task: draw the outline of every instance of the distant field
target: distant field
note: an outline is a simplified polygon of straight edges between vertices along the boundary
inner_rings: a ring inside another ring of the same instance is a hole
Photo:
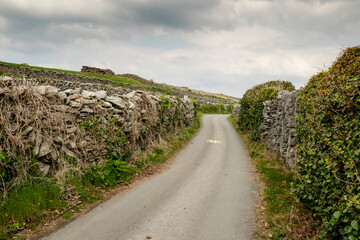
[[[124,77],[118,76],[110,76],[102,75],[98,74],[84,73],[77,71],[66,70],[53,68],[48,68],[35,66],[31,66],[20,64],[11,63],[5,62],[0,61],[0,63],[1,63],[12,66],[25,67],[42,70],[53,71],[61,72],[71,74],[81,75],[89,77],[94,77],[113,81],[115,83],[122,83],[140,86],[143,87],[151,87],[148,85],[143,83],[136,80]]]

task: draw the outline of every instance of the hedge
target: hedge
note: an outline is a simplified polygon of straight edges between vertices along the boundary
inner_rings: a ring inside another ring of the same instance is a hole
[[[312,77],[304,88],[300,90],[298,96],[297,139],[297,154],[299,159],[296,169],[298,179],[293,189],[302,203],[310,209],[320,231],[319,237],[327,239],[360,239],[360,233],[360,151],[360,47],[353,47],[345,50],[327,71],[323,71]]]

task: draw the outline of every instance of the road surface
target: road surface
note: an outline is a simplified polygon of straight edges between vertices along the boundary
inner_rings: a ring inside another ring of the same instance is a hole
[[[251,235],[254,213],[254,199],[253,195],[254,185],[251,180],[251,176],[246,150],[241,140],[231,124],[227,119],[228,115],[203,115],[201,130],[190,144],[177,155],[171,168],[165,172],[141,184],[134,189],[116,198],[111,199],[44,239],[75,240],[109,239],[118,240],[142,240],[146,239],[163,240],[214,240],[251,239]]]

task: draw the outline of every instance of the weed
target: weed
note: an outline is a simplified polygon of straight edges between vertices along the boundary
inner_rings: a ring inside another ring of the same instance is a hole
[[[129,184],[135,172],[134,167],[129,166],[127,162],[115,157],[116,158],[107,158],[104,164],[93,165],[89,170],[87,170],[84,177],[88,179],[94,186],[100,186],[105,188],[109,187],[113,187],[120,183]]]

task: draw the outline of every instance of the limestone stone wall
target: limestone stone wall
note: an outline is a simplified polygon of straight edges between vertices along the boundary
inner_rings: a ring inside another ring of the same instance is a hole
[[[81,70],[81,72],[88,73],[99,74],[104,75],[113,76],[116,74],[110,69],[103,69],[94,67],[84,66],[83,66]]]
[[[110,93],[105,90],[86,90],[80,87],[66,89],[48,85],[41,85],[36,81],[17,79],[9,77],[1,77],[0,82],[1,110],[0,115],[3,125],[12,131],[10,138],[21,139],[22,142],[13,142],[14,149],[24,143],[24,147],[30,147],[37,157],[39,167],[44,174],[54,174],[61,165],[69,162],[64,160],[64,156],[73,157],[80,165],[85,167],[103,161],[106,153],[106,131],[103,139],[97,135],[83,129],[83,124],[99,120],[104,125],[110,124],[109,128],[114,125],[119,126],[123,131],[128,141],[126,148],[132,152],[141,151],[182,127],[189,126],[193,123],[195,116],[194,106],[190,100],[171,97],[160,97],[141,90],[136,90],[125,93]],[[11,141],[0,147],[0,151],[11,151]],[[164,106],[163,101],[168,103]]]
[[[240,120],[239,119],[239,117],[241,106],[240,104],[234,104],[233,111],[233,115],[236,121]]]
[[[0,72],[1,73],[18,77],[24,77],[36,81],[40,84],[45,85],[49,85],[57,87],[63,90],[70,88],[80,88],[91,91],[100,90],[104,90],[108,92],[108,94],[125,94],[135,90],[150,91],[147,88],[139,86],[123,83],[116,83],[116,85],[110,80],[103,79],[94,77],[90,77],[81,75],[62,72],[45,70],[30,68],[23,64],[22,66],[16,66],[5,64],[0,62]],[[182,91],[168,87],[168,94],[183,98],[186,96],[196,100],[199,105],[206,104],[224,104],[224,102],[212,97],[200,95],[190,91]],[[167,88],[166,85],[155,83],[133,74],[123,74],[118,76],[128,77],[149,85],[156,88]],[[225,104],[232,104],[230,101]]]
[[[297,90],[292,92],[284,90],[279,92],[277,97],[275,100],[269,101],[264,102],[264,107],[263,114],[264,120],[263,124],[260,128],[261,137],[262,141],[266,143],[268,147],[279,152],[282,158],[286,164],[291,168],[293,167],[297,160],[296,155],[296,111],[297,107],[296,98]]]
[[[56,81],[56,80],[73,82],[80,83],[103,84],[111,84],[112,81],[104,79],[93,77],[89,77],[81,75],[63,72],[46,70],[30,68],[25,66],[16,66],[0,63],[0,72],[5,73],[3,74],[19,77],[24,77],[44,82],[47,81]],[[124,86],[128,86],[130,84],[123,84]]]

